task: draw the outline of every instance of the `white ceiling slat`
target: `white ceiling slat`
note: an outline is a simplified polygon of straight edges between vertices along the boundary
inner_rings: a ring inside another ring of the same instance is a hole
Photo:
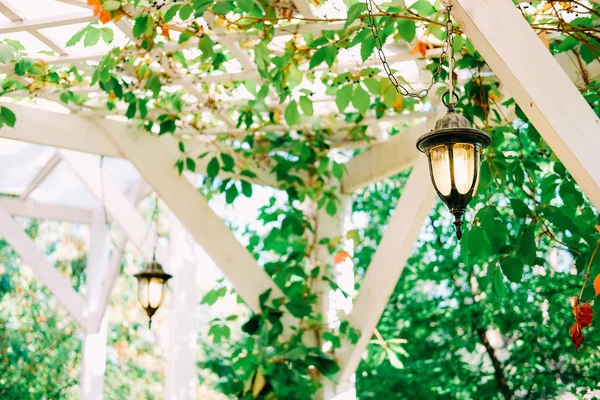
[[[37,39],[53,50],[55,52],[62,56],[66,56],[68,53],[59,45],[38,31],[36,30],[30,30],[29,33],[31,34]]]
[[[13,33],[23,31],[28,31],[40,29],[49,28],[88,22],[97,21],[97,18],[88,11],[83,11],[81,12],[36,19],[18,21],[0,24],[0,34]]]
[[[0,1],[0,13],[7,17],[9,19],[14,22],[17,22],[22,21],[21,13],[13,6],[4,1]]]
[[[60,162],[60,156],[56,152],[38,172],[27,186],[25,190],[21,193],[20,198],[22,200],[26,200],[29,196],[46,178],[56,167]]]
[[[12,215],[26,217],[36,219],[63,221],[72,222],[80,224],[87,224],[91,223],[92,213],[90,209],[46,203],[42,203],[30,200],[22,200],[11,197],[0,197],[0,206],[7,210]]]

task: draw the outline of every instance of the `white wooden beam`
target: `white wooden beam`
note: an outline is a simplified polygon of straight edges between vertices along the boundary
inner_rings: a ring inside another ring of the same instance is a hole
[[[350,381],[371,338],[383,311],[395,287],[407,260],[411,253],[423,223],[431,209],[436,195],[430,180],[428,164],[425,156],[421,155],[417,161],[402,192],[400,199],[366,274],[362,281],[360,289],[349,318],[350,325],[361,332],[359,340],[355,345],[345,344],[345,351],[341,352],[340,357],[341,374],[339,381],[342,386]]]
[[[55,152],[48,161],[42,167],[27,186],[20,196],[19,195],[20,200],[26,200],[30,195],[47,177],[57,166],[60,162],[60,156]]]
[[[33,29],[27,31],[42,43],[43,43],[56,53],[62,56],[66,56],[68,54],[67,53],[63,47],[54,41],[44,35],[37,30]]]
[[[83,12],[80,12],[62,15],[26,20],[4,23],[0,24],[0,34],[15,33],[15,32],[24,31],[35,30],[54,27],[97,21],[97,17],[93,16],[88,10]]]
[[[600,136],[600,121],[588,104],[515,6],[511,0],[451,0],[452,14],[463,30],[539,132],[582,188],[596,208],[600,208]]]
[[[122,230],[117,231],[108,266],[108,270],[101,278],[101,287],[94,311],[90,313],[88,324],[88,332],[92,333],[99,332],[102,326],[102,322],[108,307],[109,300],[120,270],[125,247],[127,243],[127,234]],[[135,207],[142,196],[142,189],[145,183],[140,179],[130,188],[126,195],[127,198]],[[146,260],[149,261],[148,257]]]
[[[29,200],[24,201],[17,198],[5,197],[0,197],[0,206],[6,209],[11,215],[20,216],[37,219],[64,221],[72,222],[82,224],[89,224],[91,221],[91,210],[82,208],[44,203],[40,203]]]
[[[79,115],[58,113],[21,105],[9,104],[10,109],[16,114],[17,122],[14,128],[0,129],[0,137],[15,140],[112,157],[125,158],[121,152],[106,137],[95,121],[103,120],[92,120]],[[247,160],[244,165],[256,174],[257,178],[247,178],[250,182],[262,185],[277,187],[278,183],[275,175],[266,168],[251,160]],[[184,140],[189,153],[194,158],[200,154],[215,149],[208,144],[195,139]],[[196,159],[197,173],[206,174],[206,169],[211,157],[206,157],[201,159]],[[112,127],[120,132],[126,132],[128,124],[123,122],[111,120]],[[236,178],[235,174],[224,172],[219,177],[228,178]],[[149,132],[139,131],[140,135],[152,136]]]
[[[196,252],[197,246],[193,239],[176,218],[171,215],[170,222],[171,256],[168,267],[168,272],[174,276],[169,282],[170,296],[168,315],[168,349],[165,362],[165,400],[195,400],[198,383],[197,366],[198,320],[197,313],[201,295],[201,290],[198,284],[198,275],[201,267],[198,263],[199,258]]]
[[[375,145],[364,152],[359,154],[351,159],[346,163],[347,172],[342,181],[342,189],[343,193],[351,193],[368,185],[399,173],[411,167],[419,157],[420,153],[416,147],[416,142],[419,137],[433,128],[435,124],[435,117],[431,117],[425,121],[391,137],[386,141]]]
[[[110,218],[121,228],[146,260],[151,260],[154,252],[155,240],[155,232],[154,227],[146,223],[135,207],[121,191],[107,174],[101,171],[98,158],[90,155],[66,150],[59,150],[61,158],[67,163],[82,182],[100,203],[104,205]],[[169,259],[163,248],[158,247],[156,257],[160,263],[166,265]],[[175,172],[172,164],[170,168]]]
[[[65,277],[51,264],[33,241],[25,232],[19,224],[15,222],[9,212],[0,206],[0,234],[15,251],[24,262],[29,265],[39,278],[49,289],[56,298],[71,315],[78,324],[85,330],[86,328],[86,305],[79,293],[77,293]]]
[[[269,289],[273,289],[273,294],[278,297],[283,295],[268,275],[257,263],[249,252],[242,246],[220,218],[213,212],[204,196],[184,177],[179,175],[173,166],[180,157],[175,139],[168,135],[155,137],[128,129],[124,132],[118,128],[116,121],[104,120],[101,124],[107,136],[134,165],[146,180],[157,192],[198,243],[213,260],[247,303],[256,312],[260,311],[258,299],[259,295]]]
[[[106,366],[107,338],[107,321],[105,313],[98,326],[90,326],[90,322],[96,324],[91,317],[98,313],[105,278],[108,272],[108,265],[110,249],[110,234],[105,222],[104,215],[101,209],[96,209],[93,214],[93,219],[90,228],[90,238],[86,269],[86,274],[88,321],[88,328],[83,340],[82,362],[81,385],[80,383],[81,399],[86,400],[102,400],[104,392],[104,381]]]
[[[103,155],[122,158],[122,154],[117,149],[102,133],[94,123],[85,118],[76,115],[64,114],[16,104],[7,105],[16,115],[17,122],[13,129],[5,128],[0,130],[0,137],[20,141]]]
[[[0,13],[2,14],[12,22],[17,22],[22,21],[22,16],[21,18],[22,13],[11,4],[8,3],[4,1],[0,1]]]

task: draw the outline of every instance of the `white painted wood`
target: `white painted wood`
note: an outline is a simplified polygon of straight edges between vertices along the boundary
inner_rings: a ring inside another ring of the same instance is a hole
[[[58,54],[62,56],[66,56],[68,54],[67,53],[63,47],[38,31],[31,29],[33,30],[28,30],[28,32],[51,49]]]
[[[108,214],[127,235],[146,260],[151,260],[154,252],[156,234],[153,226],[145,222],[135,207],[119,189],[108,175],[101,172],[98,158],[87,154],[66,150],[58,150],[62,158],[99,202],[105,206]],[[168,261],[168,257],[163,248],[159,247],[156,256],[158,261],[165,266]],[[172,163],[170,169],[174,171]]]
[[[26,20],[10,22],[0,24],[0,34],[14,33],[16,32],[42,29],[46,28],[57,27],[74,24],[97,21],[97,17],[93,16],[88,10],[84,12],[80,12],[62,15]]]
[[[90,242],[87,260],[86,273],[88,323],[88,329],[83,341],[81,384],[80,382],[81,400],[102,400],[104,392],[104,380],[106,365],[107,339],[107,323],[106,314],[99,324],[90,318],[98,313],[103,287],[108,270],[108,265],[110,249],[110,234],[102,210],[98,209],[93,212],[93,219],[90,228]]]
[[[408,128],[406,132],[399,133],[391,137],[386,141],[375,145],[354,157],[346,163],[347,172],[342,180],[342,189],[343,193],[351,193],[370,184],[399,173],[411,167],[419,157],[421,153],[416,149],[416,142],[419,137],[433,128],[435,124],[436,118],[432,117],[417,125]]]
[[[16,198],[4,197],[0,197],[0,206],[6,209],[10,214],[14,215],[38,219],[42,219],[72,222],[82,224],[89,224],[91,221],[91,210],[82,208],[35,202],[30,200],[23,201]]]
[[[260,311],[258,296],[267,290],[272,289],[275,296],[282,296],[281,292],[268,275],[257,263],[249,252],[242,246],[220,218],[212,210],[206,200],[186,178],[178,175],[173,166],[180,156],[176,141],[169,135],[153,137],[144,132],[137,132],[130,130],[119,132],[115,127],[116,122],[107,120],[102,123],[106,134],[127,158],[131,161],[146,180],[157,192],[188,231],[214,261],[242,297],[254,311]]]
[[[600,121],[562,69],[514,5],[511,0],[451,0],[454,18],[519,105],[543,137],[576,180],[596,207],[600,208],[600,136]]]
[[[294,4],[298,10],[304,17],[309,18],[314,18],[316,15],[314,8],[310,2],[309,0],[292,0]]]
[[[201,290],[198,284],[198,272],[201,267],[197,262],[196,243],[175,217],[171,217],[171,257],[169,263],[168,272],[174,276],[169,282],[170,294],[168,309],[168,349],[165,362],[165,400],[192,400],[196,398],[196,390],[198,378],[197,369],[197,353],[198,325],[197,310],[200,300]]]
[[[88,325],[88,332],[96,332],[100,330],[103,319],[108,307],[109,299],[113,289],[119,273],[126,244],[128,239],[126,233],[119,229],[115,235],[114,245],[113,245],[106,274],[102,277],[102,281],[100,285],[101,290],[98,296],[97,305],[92,313],[90,313]],[[131,203],[135,207],[142,195],[142,190],[145,184],[140,180],[133,184],[126,196]]]
[[[4,0],[5,1],[0,1],[0,13],[13,22],[17,22],[22,21],[21,12],[11,4]]]
[[[103,135],[101,130],[93,123],[87,119],[76,115],[64,114],[16,104],[10,104],[9,108],[15,113],[17,120],[14,129],[0,129],[0,137],[26,142],[110,156],[115,157],[123,157],[112,143]]]
[[[8,139],[21,141],[95,154],[124,158],[123,154],[108,140],[96,122],[101,120],[92,120],[78,115],[57,113],[11,103],[10,107],[16,115],[17,123],[13,129],[0,129],[0,137]],[[275,175],[269,171],[268,166],[264,167],[251,160],[247,160],[244,165],[256,174],[258,178],[243,178],[251,182],[262,185],[277,187],[278,183]],[[195,139],[183,140],[189,153],[194,158],[205,152],[214,150],[215,146]],[[105,122],[111,124],[111,129],[124,133],[128,131],[128,124],[118,121],[111,120]],[[206,169],[211,157],[196,159],[197,172],[206,174]],[[219,176],[225,178],[237,178],[234,174],[224,172]],[[140,135],[152,137],[150,133],[143,131],[139,131]]]
[[[76,292],[66,278],[51,264],[29,236],[25,232],[18,223],[14,221],[12,217],[6,209],[0,206],[0,234],[15,251],[24,262],[29,265],[39,278],[48,288],[79,325],[85,330],[86,328],[86,305],[80,294]]]
[[[431,183],[428,165],[426,157],[422,155],[417,161],[402,192],[399,202],[391,218],[384,235],[363,280],[349,318],[351,326],[360,331],[360,338],[357,344],[353,345],[345,343],[345,351],[341,353],[339,359],[342,370],[340,374],[340,384],[342,388],[350,381],[371,338],[374,330],[399,278],[414,245],[424,221],[431,210],[436,194]]]
[[[331,279],[348,293],[352,294],[354,286],[354,270],[350,259],[340,264],[334,264],[334,256],[330,253],[327,245],[317,245],[312,264],[320,266],[321,270],[321,275],[316,283],[316,292],[318,299],[317,308],[322,314],[322,322],[325,329],[334,329],[340,326],[340,316],[345,314],[347,302],[343,295],[331,289],[329,282],[322,278],[327,277]],[[351,212],[351,197],[337,193],[340,201],[336,215],[332,216],[328,215],[325,209],[316,210],[316,223],[315,232],[317,243],[324,239],[336,239],[345,236],[345,225],[349,220],[349,216]],[[316,397],[321,400],[331,400],[337,396],[338,392],[336,384],[327,378],[322,377],[322,387]],[[321,349],[335,358],[338,354],[320,337]],[[312,203],[315,208],[316,204]]]
[[[56,152],[42,167],[27,186],[23,192],[19,196],[20,200],[26,200],[29,196],[47,177],[56,167],[60,162],[60,157]]]

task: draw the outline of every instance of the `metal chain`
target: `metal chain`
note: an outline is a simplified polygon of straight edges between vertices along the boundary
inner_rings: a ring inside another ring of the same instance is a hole
[[[448,49],[451,54],[449,58],[450,70],[450,93],[454,94],[453,75],[453,68],[455,64],[454,51],[453,25],[451,19],[451,5],[446,8],[448,17],[446,22],[447,38],[442,44],[442,52],[440,56],[440,62],[435,72],[432,77],[432,80],[428,87],[417,92],[411,92],[399,82],[392,72],[382,48],[384,44],[379,34],[375,21],[373,10],[374,0],[366,0],[366,6],[369,18],[369,23],[373,36],[378,56],[382,63],[385,72],[397,92],[403,96],[417,98],[421,99],[427,96],[436,81],[436,76],[439,77],[442,67],[443,61],[448,55]],[[453,104],[453,97],[451,94],[450,99],[450,104]]]

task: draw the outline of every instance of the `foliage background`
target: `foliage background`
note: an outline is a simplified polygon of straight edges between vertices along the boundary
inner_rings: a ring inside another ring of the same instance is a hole
[[[11,65],[14,73],[4,76],[1,93],[54,94],[72,108],[99,107],[121,114],[154,135],[172,134],[180,140],[179,171],[201,172],[206,176],[199,190],[213,198],[222,196],[228,204],[253,195],[256,163],[274,172],[280,189],[258,210],[263,229],[241,228],[246,245],[286,294],[286,299],[273,299],[268,292],[262,296],[262,314],[216,317],[199,340],[203,348],[199,360],[199,382],[233,398],[306,399],[318,393],[323,376],[334,379],[337,371],[336,352],[344,341],[356,341],[356,334],[342,318],[332,330],[324,324],[317,293],[329,288],[341,292],[334,282],[334,256],[341,253],[344,237],[319,237],[318,223],[340,213],[344,203],[337,190],[344,173],[343,161],[356,151],[336,149],[339,144],[371,139],[364,119],[432,109],[430,100],[402,99],[376,67],[338,73],[333,67],[342,50],[357,47],[364,62],[373,53],[374,39],[364,23],[364,4],[349,1],[347,21],[341,30],[293,36],[281,49],[272,49],[273,26],[285,25],[293,9],[279,3],[234,0],[169,2],[89,1],[102,22],[131,16],[135,41],[110,51],[91,72],[46,64],[13,41],[4,40],[0,60]],[[383,316],[356,377],[359,399],[420,398],[550,398],[569,393],[593,396],[599,374],[597,320],[584,330],[585,344],[576,352],[569,338],[574,296],[598,309],[593,286],[583,284],[587,273],[593,278],[600,274],[600,261],[592,255],[599,241],[597,212],[512,99],[504,97],[499,84],[467,37],[457,35],[458,69],[471,72],[463,82],[459,110],[475,125],[490,132],[493,140],[484,157],[480,187],[468,215],[469,223],[461,244],[456,242],[446,209],[436,204]],[[81,348],[79,333],[36,280],[25,274],[13,252],[3,243],[0,309],[0,394],[7,398],[76,397]],[[135,263],[125,264],[120,280],[124,296],[113,300],[112,308],[121,310],[120,319],[111,324],[107,398],[159,398],[162,384],[161,354],[154,337],[141,327],[131,276]],[[553,54],[566,53],[578,64],[579,89],[596,113],[599,109],[598,82],[587,72],[597,61],[600,7],[582,2],[533,2],[518,7]],[[355,245],[353,258],[358,289],[407,177],[403,174],[370,186],[352,197],[355,225],[350,235]],[[386,4],[377,10],[377,23],[385,39],[403,44],[424,56],[446,36],[439,2],[418,1],[407,7]],[[249,47],[264,84],[248,81],[209,85],[201,77],[226,69],[227,50],[213,41],[195,21],[205,13],[212,14],[217,26],[258,35]],[[193,155],[185,145],[188,135],[202,135],[219,124],[202,120],[202,110],[223,111],[225,94],[243,86],[253,97],[233,114],[243,134],[218,133],[208,153]],[[74,255],[57,257],[57,264],[78,289],[84,281],[84,245],[68,243],[77,248]],[[335,99],[338,110],[327,118],[314,115],[313,92],[301,83],[325,85],[325,93]],[[89,46],[114,40],[111,30],[93,22],[69,41]],[[191,101],[184,91],[168,87],[180,73],[194,79],[210,97],[208,102]],[[205,295],[201,304],[212,306],[233,293],[225,281]],[[105,94],[98,105],[75,88],[97,83]],[[60,227],[53,224],[43,247],[50,256],[56,252]],[[9,106],[0,108],[0,126],[17,124]],[[289,312],[297,322],[290,334],[284,334],[282,315]],[[304,340],[307,334],[332,347],[328,352]],[[198,54],[166,47],[194,42]],[[41,222],[24,221],[29,233],[36,237]],[[442,60],[432,56],[427,68],[434,72]],[[448,73],[444,66],[436,79],[445,79]],[[316,75],[314,69],[327,65],[325,72]],[[350,129],[336,129],[341,122],[350,124]],[[266,102],[270,92],[279,103]],[[390,133],[401,134],[402,123]],[[271,131],[273,123],[286,128]]]

